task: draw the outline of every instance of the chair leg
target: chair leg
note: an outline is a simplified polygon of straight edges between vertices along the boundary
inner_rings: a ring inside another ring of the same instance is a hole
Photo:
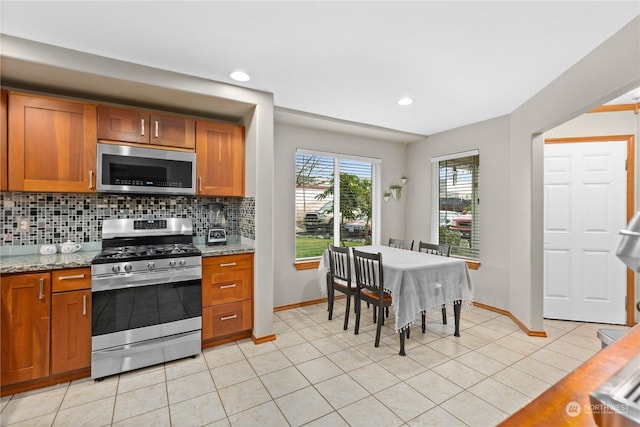
[[[387,305],[386,310],[386,316],[388,319],[389,315],[389,308]]]
[[[411,332],[410,326],[407,326],[406,331],[406,338],[409,339],[410,339],[410,330]]]
[[[426,311],[423,311],[421,315],[422,319],[422,333],[425,333],[426,331]]]
[[[459,337],[460,337],[459,327],[460,321],[461,304],[462,302],[461,300],[458,300],[454,301],[454,317],[455,327],[454,336]]]
[[[446,325],[447,323],[446,305],[444,304],[442,304],[442,314],[443,324]]]
[[[402,356],[406,356],[405,349],[405,334],[404,330],[401,330],[400,333],[400,350],[399,355]]]
[[[351,295],[347,294],[346,308],[345,313],[345,318],[344,323],[343,330],[347,330],[350,312]]]
[[[333,311],[334,303],[334,294],[333,289],[330,289],[327,296],[328,300],[328,320],[332,320]]]
[[[382,311],[382,307],[381,312],[379,316],[378,315],[377,327],[375,343],[375,348],[379,347],[380,336],[381,334],[381,330],[384,318]]]
[[[361,310],[361,299],[356,296],[354,297],[355,301],[356,317],[354,333],[356,335],[358,335],[359,331],[360,318]]]
[[[375,323],[377,322],[376,318],[377,320],[377,306],[374,306],[373,309],[373,322]]]

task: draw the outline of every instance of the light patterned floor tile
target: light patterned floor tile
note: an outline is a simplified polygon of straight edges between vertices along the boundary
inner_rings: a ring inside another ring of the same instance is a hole
[[[512,367],[522,371],[549,384],[554,384],[567,375],[567,371],[558,368],[546,363],[542,362],[531,357],[526,358],[521,360],[512,365]]]
[[[202,426],[226,418],[226,413],[217,392],[213,392],[205,394],[171,405],[170,410],[171,422],[173,426]]]
[[[491,378],[488,378],[478,383],[467,390],[480,398],[510,414],[515,412],[528,403],[532,399],[510,387],[498,382]]]
[[[317,419],[331,413],[333,409],[314,387],[308,387],[289,394],[276,399],[276,403],[285,416],[290,425],[296,427]]]
[[[257,377],[250,380],[224,388],[219,390],[219,395],[227,415],[233,415],[271,400],[271,397],[262,383]]]
[[[286,332],[282,333],[276,335],[276,339],[273,344],[280,349],[288,347],[306,342],[306,339],[294,330],[291,330]]]
[[[215,387],[219,389],[225,388],[231,385],[239,383],[256,377],[256,374],[248,361],[243,359],[243,360],[231,363],[211,369],[211,373],[214,381]]]
[[[55,386],[33,392],[23,393],[15,396],[5,407],[0,416],[3,425],[15,423],[29,419],[56,412],[60,406],[69,385],[65,384],[62,386]]]
[[[411,427],[468,427],[467,425],[443,409],[439,405],[407,423]]]
[[[374,397],[371,396],[339,410],[338,412],[347,422],[352,427],[388,427],[401,426],[404,422],[383,404]]]
[[[474,395],[464,390],[463,392],[453,397],[440,405],[444,409],[465,423],[470,426],[491,426],[496,425],[507,418],[507,414],[499,409]]]
[[[209,348],[204,350],[203,353],[209,369],[211,369],[235,362],[245,360],[245,356],[236,343],[231,343]]]
[[[113,420],[116,422],[168,406],[168,400],[165,382],[140,389],[129,391],[125,393],[117,393],[116,398]]]
[[[169,362],[165,364],[165,373],[167,380],[170,380],[195,373],[205,371],[209,369],[205,359],[202,355],[194,357],[189,357]]]
[[[483,380],[487,376],[463,364],[456,360],[452,360],[433,368],[433,371],[446,378],[460,387],[465,389]]]
[[[551,384],[546,383],[532,376],[512,367],[509,367],[504,370],[494,374],[491,378],[516,390],[517,390],[531,398],[536,397],[548,388]]]
[[[98,426],[103,426],[111,424],[115,401],[115,393],[113,396],[89,402],[78,406],[74,406],[67,409],[63,409],[58,412],[53,427]]]
[[[395,355],[377,362],[377,363],[399,379],[404,380],[415,376],[427,370],[426,367],[410,358],[397,355]]]
[[[323,356],[321,352],[309,343],[300,344],[290,347],[283,348],[281,351],[293,364],[299,364],[313,359],[318,358]]]
[[[439,404],[464,390],[452,382],[432,371],[427,371],[406,381],[406,383],[435,403]]]
[[[491,375],[503,369],[508,366],[503,363],[477,352],[470,352],[458,357],[456,360],[473,369],[485,375]]]
[[[346,421],[336,412],[333,412],[304,425],[307,427],[349,427]]]
[[[306,378],[301,374],[299,370],[292,366],[287,368],[264,375],[260,377],[261,380],[273,398],[276,398],[292,392],[306,387],[310,385]]]
[[[328,358],[323,356],[322,357],[298,364],[297,367],[310,383],[314,384],[339,375],[345,372]]]
[[[216,390],[211,374],[207,369],[206,371],[199,372],[172,380],[167,381],[167,386],[169,402],[171,405],[199,396],[211,393]]]
[[[379,391],[387,388],[400,382],[400,379],[392,374],[377,363],[374,363],[349,372],[349,375],[365,389],[369,392],[373,394]]]
[[[316,384],[315,387],[320,393],[335,409],[339,409],[361,399],[363,399],[371,394],[361,386],[347,374],[343,374],[341,375]]]
[[[113,427],[139,427],[143,426],[166,427],[170,427],[171,425],[169,410],[167,406],[132,417],[122,420],[113,424]]]
[[[233,427],[254,427],[258,426],[267,427],[288,427],[289,425],[285,417],[277,406],[273,400],[231,416],[229,420]]]
[[[62,402],[61,409],[65,409],[105,398],[115,396],[118,386],[119,380],[118,376],[113,376],[100,381],[95,381],[89,378],[74,381],[70,384]]]
[[[267,374],[274,371],[282,369],[286,367],[292,366],[292,364],[280,350],[262,354],[248,359],[249,362],[258,376]]]
[[[163,383],[166,381],[166,377],[164,367],[158,365],[149,368],[128,372],[121,374],[118,383],[118,393],[124,393],[130,391],[147,387],[153,385]]]
[[[436,405],[423,395],[405,383],[401,383],[376,393],[375,397],[394,413],[404,421],[409,421],[432,408]]]

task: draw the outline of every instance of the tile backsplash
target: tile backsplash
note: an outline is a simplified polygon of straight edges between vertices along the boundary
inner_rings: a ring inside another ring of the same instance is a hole
[[[158,218],[179,217],[192,219],[196,237],[204,238],[208,229],[207,216],[207,204],[215,202],[223,203],[226,207],[227,225],[227,233],[253,239],[255,235],[255,199],[251,198],[168,196],[151,196],[95,194],[39,193],[4,192],[0,194],[0,205],[2,209],[2,221],[0,237],[0,246],[20,246],[50,244],[56,244],[69,240],[80,242],[101,242],[101,228],[103,219],[132,218]],[[18,218],[29,218],[29,232],[18,231]]]

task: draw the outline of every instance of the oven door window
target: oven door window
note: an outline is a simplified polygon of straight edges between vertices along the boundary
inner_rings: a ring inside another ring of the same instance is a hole
[[[92,335],[95,336],[144,327],[162,324],[201,316],[202,309],[200,280],[186,281],[101,291],[92,293]]]

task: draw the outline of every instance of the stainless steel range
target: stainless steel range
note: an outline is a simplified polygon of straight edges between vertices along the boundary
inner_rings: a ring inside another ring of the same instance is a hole
[[[128,219],[104,220],[102,228],[102,251],[92,261],[92,352],[91,377],[95,379],[159,363],[199,354],[201,350],[202,311],[201,294],[201,253],[193,244],[191,219],[168,218],[164,219]]]

